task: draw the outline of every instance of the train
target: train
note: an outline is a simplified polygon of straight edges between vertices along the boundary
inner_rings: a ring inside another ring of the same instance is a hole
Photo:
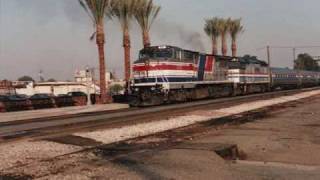
[[[151,106],[172,103],[176,103],[209,98],[213,98],[243,95],[255,93],[261,93],[281,89],[288,89],[317,86],[320,85],[320,73],[307,71],[294,70],[287,68],[271,68],[266,62],[256,59],[249,59],[241,57],[236,57],[213,55],[192,51],[169,45],[163,45],[159,46],[153,46],[142,49],[139,53],[139,58],[133,64],[133,76],[130,85],[130,93],[129,104],[132,106]]]

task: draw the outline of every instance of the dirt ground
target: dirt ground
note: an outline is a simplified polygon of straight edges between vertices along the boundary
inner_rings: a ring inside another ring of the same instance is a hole
[[[219,179],[223,180],[244,179],[272,180],[276,179],[301,180],[316,180],[320,178],[320,97],[310,99],[284,106],[280,106],[272,112],[263,117],[251,119],[253,121],[242,124],[219,126],[221,127],[211,126],[202,127],[196,126],[178,130],[174,137],[174,142],[167,143],[172,136],[161,134],[145,138],[128,141],[124,145],[100,147],[83,152],[61,156],[51,159],[37,161],[29,164],[25,164],[0,171],[0,179],[128,179]],[[240,156],[235,160],[225,160],[213,151],[216,144],[237,145]]]
[[[268,117],[255,120],[256,121],[237,126],[233,126],[217,131],[212,131],[206,135],[196,140],[199,143],[226,143],[237,144],[240,151],[245,154],[245,161],[240,161],[230,164],[230,168],[232,172],[238,172],[240,176],[249,174],[257,179],[320,179],[320,97],[312,99],[306,100],[302,103],[298,103],[296,106],[284,108],[279,110]]]

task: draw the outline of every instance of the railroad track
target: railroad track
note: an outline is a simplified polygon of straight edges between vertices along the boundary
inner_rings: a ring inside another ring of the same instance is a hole
[[[202,109],[213,109],[240,104],[246,102],[250,102],[258,100],[272,98],[280,96],[291,95],[297,93],[319,89],[318,87],[316,88],[311,88],[299,90],[292,90],[273,92],[262,94],[256,94],[244,96],[232,97],[198,101],[181,104],[176,104],[145,108],[132,108],[124,110],[118,110],[106,112],[99,112],[86,114],[81,114],[69,116],[55,117],[8,122],[4,123],[0,123],[0,143],[17,140],[25,138],[38,138],[53,137],[59,135],[69,134],[75,132],[87,131],[117,127],[145,122],[155,121],[175,116],[182,115],[186,112]]]

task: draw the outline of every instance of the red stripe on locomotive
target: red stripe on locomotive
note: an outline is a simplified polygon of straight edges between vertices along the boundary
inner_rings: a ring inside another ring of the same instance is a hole
[[[160,65],[150,66],[151,65],[144,66],[146,65],[142,66],[134,66],[133,69],[135,71],[148,71],[155,70],[153,71],[160,70],[184,70],[195,71],[198,69],[191,64],[185,65],[176,65],[162,64],[158,64]]]
[[[206,57],[205,70],[207,72],[213,72],[214,61],[214,57],[212,56],[208,56]]]

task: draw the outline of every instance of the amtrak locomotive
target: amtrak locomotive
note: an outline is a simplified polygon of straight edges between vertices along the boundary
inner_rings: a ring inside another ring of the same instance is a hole
[[[131,93],[130,104],[133,106],[145,106],[158,105],[166,103],[179,102],[208,98],[213,98],[225,96],[232,96],[263,92],[273,89],[295,88],[320,85],[320,73],[316,72],[299,71],[282,68],[270,68],[270,74],[268,64],[263,61],[224,56],[215,56],[187,50],[172,46],[152,46],[144,49],[140,51],[138,60],[133,65],[133,78],[130,84]]]

